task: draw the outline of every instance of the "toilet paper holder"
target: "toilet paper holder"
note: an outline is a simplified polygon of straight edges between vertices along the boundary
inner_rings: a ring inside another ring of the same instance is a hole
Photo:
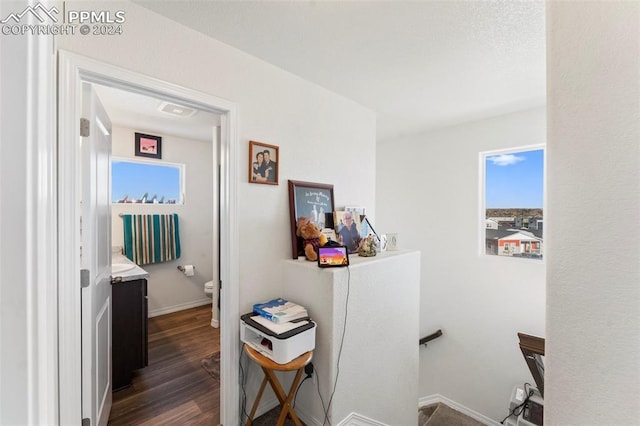
[[[185,272],[185,268],[184,267],[179,265],[178,267],[177,265],[177,269],[182,272]],[[195,270],[195,266],[193,266],[194,271]]]

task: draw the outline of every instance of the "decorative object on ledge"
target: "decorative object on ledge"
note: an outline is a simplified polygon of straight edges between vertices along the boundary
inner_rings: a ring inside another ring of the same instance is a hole
[[[157,159],[161,159],[161,147],[162,137],[158,136],[154,136],[135,132],[135,155],[138,156],[153,158]]]
[[[249,141],[249,150],[248,179],[250,183],[254,183],[274,185],[278,185],[278,181],[279,147],[277,146],[254,141]]]
[[[398,248],[398,234],[396,233],[389,233],[385,235],[387,239],[386,250],[390,251],[397,250]]]
[[[318,258],[318,251],[319,247],[324,245],[327,241],[327,237],[323,234],[315,222],[312,222],[309,218],[302,216],[298,218],[296,226],[297,228],[296,235],[302,239],[302,246],[307,260],[312,261],[316,261]]]
[[[364,257],[369,257],[376,256],[376,244],[375,239],[373,235],[369,235],[361,241],[360,247],[358,251],[358,255]]]
[[[333,228],[333,212],[334,204],[333,185],[290,180],[288,181],[290,216],[290,221],[292,245],[292,258],[296,259],[300,256],[305,256],[304,249],[301,238],[297,236],[297,221],[302,216],[309,218],[311,221],[317,224],[321,231],[326,228]]]

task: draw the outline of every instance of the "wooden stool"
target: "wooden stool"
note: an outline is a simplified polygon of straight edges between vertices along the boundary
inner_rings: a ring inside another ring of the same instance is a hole
[[[313,351],[306,352],[288,363],[284,364],[277,364],[272,360],[261,354],[250,346],[245,343],[244,348],[251,359],[260,365],[265,375],[257,395],[246,424],[248,426],[252,424],[253,418],[264,390],[267,382],[269,382],[280,403],[282,409],[279,418],[277,422],[277,426],[282,426],[288,414],[297,426],[302,425],[291,405],[296,389],[301,379],[304,368],[311,360],[313,355]],[[290,389],[287,396],[273,371],[293,371],[297,369],[297,372]]]

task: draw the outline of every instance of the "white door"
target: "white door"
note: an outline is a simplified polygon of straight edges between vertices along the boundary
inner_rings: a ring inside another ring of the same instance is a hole
[[[82,118],[89,121],[89,136],[81,137],[81,168],[82,172],[81,262],[86,286],[82,290],[82,417],[91,420],[91,425],[107,425],[112,402],[111,333],[111,220],[110,185],[111,122],[90,84],[83,83]]]

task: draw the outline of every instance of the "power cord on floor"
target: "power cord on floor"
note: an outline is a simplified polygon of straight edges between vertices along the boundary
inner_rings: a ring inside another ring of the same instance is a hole
[[[534,390],[530,383],[524,383],[524,390],[527,395],[523,402],[517,406],[513,408],[510,412],[499,424],[503,424],[507,419],[512,416],[518,417],[522,412],[524,408],[534,394]],[[527,385],[530,388],[527,392]]]

